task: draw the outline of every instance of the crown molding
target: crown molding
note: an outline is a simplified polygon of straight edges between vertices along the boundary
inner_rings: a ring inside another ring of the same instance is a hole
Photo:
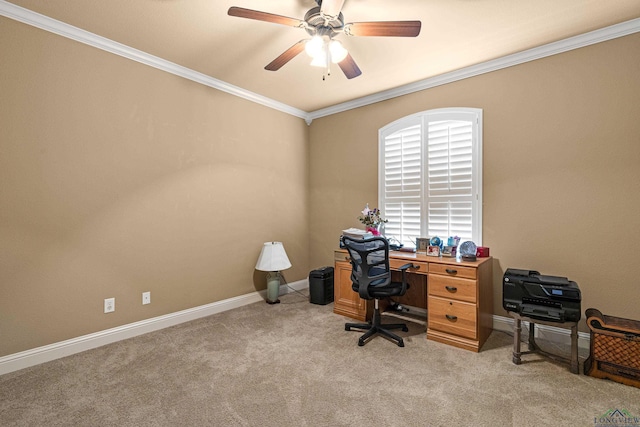
[[[635,19],[506,56],[412,83],[314,111],[307,112],[233,85],[144,52],[10,3],[5,0],[0,0],[0,15],[4,16],[135,61],[265,106],[303,119],[309,126],[314,119],[331,115],[446,84],[506,68],[632,34],[640,31],[640,18]]]
[[[310,120],[346,111],[401,96],[431,88],[461,80],[532,61],[628,35],[640,32],[640,18],[632,20],[558,41],[478,64],[402,86],[346,102],[310,112],[308,116]]]
[[[136,49],[43,15],[13,4],[4,0],[0,0],[0,15],[91,46],[190,80],[195,82],[265,106],[307,120],[309,116],[307,112],[233,85]]]

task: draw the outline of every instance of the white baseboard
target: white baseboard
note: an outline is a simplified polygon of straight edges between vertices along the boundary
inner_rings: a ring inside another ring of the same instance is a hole
[[[257,302],[266,300],[266,290],[263,290],[169,314],[109,329],[17,353],[0,357],[0,375],[5,374],[78,353],[108,344],[215,314]],[[538,325],[535,332],[536,336],[549,341],[570,345],[570,329],[542,325]],[[507,317],[493,315],[493,329],[513,334],[514,319]],[[309,284],[307,279],[281,285],[280,294],[307,289]],[[589,333],[578,332],[578,348],[589,348]],[[523,320],[522,326],[528,335],[529,323]]]
[[[308,289],[309,285],[309,283],[308,278],[306,279],[286,284],[281,285],[280,287],[280,291],[279,291],[282,296],[282,294],[291,293],[293,289],[293,291],[300,291],[306,289]]]
[[[540,338],[549,341],[557,343],[565,344],[570,346],[571,340],[570,329],[537,324],[534,333],[536,338]],[[494,315],[493,318],[493,329],[513,334],[515,320],[513,318]],[[590,340],[590,336],[588,333],[578,332],[578,347],[580,348],[589,349]],[[522,327],[523,329],[522,336],[528,337],[529,329],[529,322],[525,321],[522,321]]]
[[[265,300],[266,296],[266,290],[243,295],[177,312],[164,315],[90,334],[13,354],[0,357],[0,375],[8,373],[71,355],[108,344],[165,328],[246,305]],[[285,294],[295,290],[300,290],[308,288],[308,278],[286,285],[281,285],[280,293]]]

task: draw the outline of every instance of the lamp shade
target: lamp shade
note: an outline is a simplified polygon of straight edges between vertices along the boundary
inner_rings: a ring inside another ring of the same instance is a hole
[[[280,242],[265,242],[255,268],[261,271],[268,271],[272,272],[284,270],[290,268],[291,264],[288,258],[282,243]]]

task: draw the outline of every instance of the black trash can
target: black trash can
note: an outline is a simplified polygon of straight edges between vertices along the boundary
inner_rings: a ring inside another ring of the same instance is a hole
[[[325,305],[334,301],[334,268],[329,266],[314,270],[309,273],[309,302],[315,304]]]

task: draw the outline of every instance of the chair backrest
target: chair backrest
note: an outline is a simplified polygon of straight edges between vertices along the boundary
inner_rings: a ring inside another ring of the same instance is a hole
[[[349,252],[350,260],[352,267],[351,280],[354,285],[354,291],[357,286],[361,298],[370,299],[368,288],[371,286],[375,287],[388,285],[391,281],[391,275],[389,263],[389,243],[384,237],[377,237],[361,240],[352,238],[344,235],[342,239],[344,245]]]

